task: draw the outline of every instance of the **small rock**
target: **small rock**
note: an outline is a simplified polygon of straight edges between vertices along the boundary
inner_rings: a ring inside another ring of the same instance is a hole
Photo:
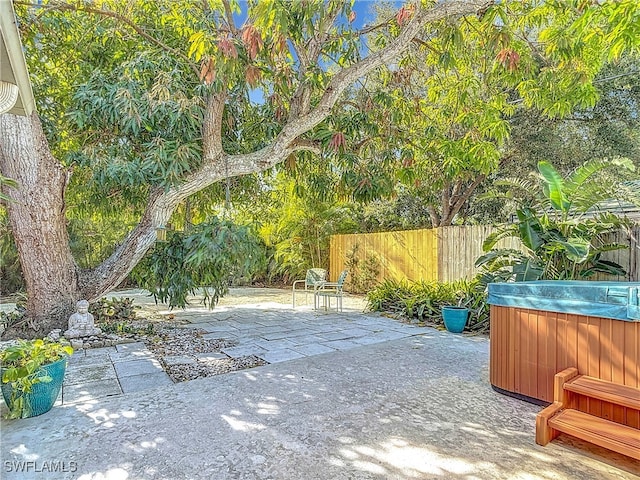
[[[82,340],[74,339],[71,340],[71,345],[74,350],[82,349],[84,345]]]
[[[47,336],[47,338],[51,339],[53,341],[58,341],[60,338],[62,329],[53,329]]]

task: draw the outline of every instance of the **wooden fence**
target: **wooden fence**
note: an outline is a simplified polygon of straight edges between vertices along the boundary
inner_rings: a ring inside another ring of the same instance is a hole
[[[474,265],[477,258],[483,254],[482,244],[488,235],[496,230],[493,226],[453,226],[429,229],[363,234],[333,235],[330,241],[330,276],[333,281],[345,267],[347,256],[357,244],[358,248],[357,258],[363,261],[369,253],[375,255],[380,263],[381,269],[378,279],[400,279],[434,281],[450,281],[466,278],[471,278],[478,272]],[[630,233],[620,232],[610,240],[628,245],[629,249],[609,252],[604,257],[622,265],[628,273],[626,277],[617,280],[640,281],[640,226],[636,226]],[[519,241],[514,238],[503,239],[498,245],[499,248],[520,248]]]

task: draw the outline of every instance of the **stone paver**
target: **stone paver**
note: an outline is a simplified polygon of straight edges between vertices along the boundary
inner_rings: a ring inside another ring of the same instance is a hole
[[[204,362],[216,360],[225,360],[229,358],[228,356],[223,353],[211,352],[213,353],[201,353],[196,355],[197,360],[200,361]]]
[[[329,341],[322,344],[323,345],[336,350],[345,350],[363,346],[351,340],[335,340],[333,341]]]
[[[110,353],[109,357],[112,363],[126,362],[138,360],[150,360],[155,358],[151,351],[144,349],[146,350],[139,350],[129,351]]]
[[[351,341],[359,345],[370,345],[387,341],[386,339],[376,335],[372,335],[370,336],[360,337],[351,339]]]
[[[206,334],[202,335],[202,338],[205,339],[210,340],[214,340],[223,338],[234,339],[237,335],[238,331],[234,329],[233,333],[232,331],[222,332],[220,331]]]
[[[282,331],[277,331],[270,333],[266,333],[260,336],[266,340],[278,340],[286,338],[290,336],[289,332],[285,330],[280,330]]]
[[[306,334],[288,338],[288,340],[295,345],[306,345],[316,343],[316,344],[325,341],[323,338],[317,335]]]
[[[289,339],[267,340],[263,339],[259,339],[254,341],[255,344],[261,347],[266,350],[279,350],[293,347],[297,344]]]
[[[149,373],[129,376],[120,377],[119,379],[122,390],[126,394],[150,389],[154,389],[165,386],[172,386],[174,383],[167,374],[162,371],[162,372]]]
[[[269,351],[259,354],[258,357],[270,363],[276,363],[283,362],[300,358],[306,356],[294,350],[288,349],[283,349],[281,350]]]
[[[63,387],[63,403],[67,404],[89,402],[97,399],[115,395],[119,395],[123,393],[119,383],[117,379],[113,379],[108,381],[100,381],[86,382],[75,385],[69,385],[65,384]]]
[[[65,375],[64,384],[73,385],[89,382],[95,382],[109,380],[115,380],[117,377],[114,367],[111,363],[98,363],[100,364],[79,365],[77,366],[73,364],[68,365]]]
[[[121,362],[114,364],[115,369],[119,379],[125,377],[164,372],[160,363],[156,360],[134,360],[132,361]]]
[[[263,348],[255,344],[246,344],[240,346],[225,348],[221,350],[226,356],[233,358],[238,358],[251,355],[258,355],[267,351]]]
[[[348,334],[346,334],[341,331],[329,331],[327,332],[323,332],[316,334],[325,341],[343,340],[348,338],[351,336]]]
[[[197,359],[193,357],[182,355],[171,355],[169,356],[163,356],[163,360],[167,366],[171,366],[183,364],[193,364],[197,362]]]
[[[313,344],[300,345],[292,347],[292,351],[293,350],[305,356],[309,356],[322,354],[336,351],[337,350],[326,345],[313,343]]]
[[[363,328],[359,328],[351,327],[353,328],[349,328],[341,330],[340,333],[344,334],[349,336],[346,338],[362,337],[371,334],[371,330],[368,330]]]

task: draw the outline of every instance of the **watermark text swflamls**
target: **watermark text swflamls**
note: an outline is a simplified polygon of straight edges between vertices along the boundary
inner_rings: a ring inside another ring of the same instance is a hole
[[[28,472],[45,473],[72,473],[77,471],[77,462],[73,461],[17,461],[4,461],[4,471],[8,473],[13,472],[19,472],[24,473]]]

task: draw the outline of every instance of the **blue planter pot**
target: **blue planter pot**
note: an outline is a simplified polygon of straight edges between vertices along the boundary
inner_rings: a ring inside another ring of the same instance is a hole
[[[17,398],[24,397],[26,405],[21,418],[27,418],[37,416],[48,412],[53,406],[61,390],[68,360],[66,357],[53,363],[48,364],[41,367],[38,373],[39,377],[48,375],[53,379],[49,382],[43,382],[33,385],[31,392],[19,394]],[[11,383],[2,383],[0,386],[5,402],[10,409],[13,405],[12,398],[13,387]]]
[[[442,308],[442,314],[445,326],[447,330],[453,333],[461,333],[465,328],[469,315],[469,311],[466,307],[448,306]]]

